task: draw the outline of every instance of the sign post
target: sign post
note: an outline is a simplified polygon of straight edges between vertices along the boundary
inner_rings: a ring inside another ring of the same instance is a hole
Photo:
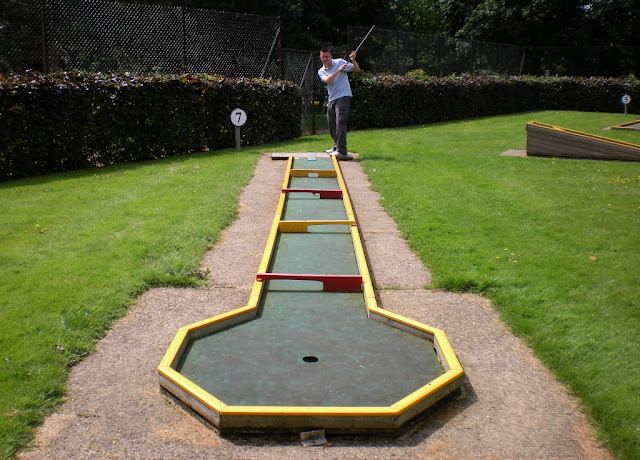
[[[628,94],[624,94],[621,99],[621,101],[624,105],[624,112],[625,118],[627,115],[627,107],[630,102],[631,102],[631,98]]]
[[[240,127],[244,125],[247,120],[247,116],[245,111],[236,107],[231,113],[231,120],[235,127],[236,152],[241,150]]]

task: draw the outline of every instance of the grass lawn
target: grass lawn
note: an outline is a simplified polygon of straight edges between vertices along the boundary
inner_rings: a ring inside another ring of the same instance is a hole
[[[381,193],[383,205],[432,274],[431,289],[481,293],[490,299],[514,333],[524,338],[544,363],[580,398],[603,443],[620,459],[640,459],[640,163],[540,158],[500,157],[501,151],[526,148],[526,123],[533,120],[640,144],[640,132],[606,130],[602,128],[640,118],[633,115],[548,111],[391,129],[349,133],[349,147],[359,153],[362,165],[375,189]],[[321,151],[331,145],[328,136],[316,136],[297,146],[298,151]]]
[[[222,229],[235,218],[238,195],[252,175],[259,149],[245,149],[240,154],[230,151],[206,153],[157,161],[60,174],[0,184],[0,458],[10,458],[18,447],[30,439],[32,427],[62,399],[68,367],[92,350],[95,340],[102,336],[114,318],[121,316],[136,295],[154,285],[194,286],[201,284],[205,274],[199,272],[202,254],[219,236]]]
[[[640,143],[640,133],[600,130],[605,126],[633,120],[620,115],[539,112],[386,130],[352,132],[349,145],[357,151],[374,187],[382,193],[384,205],[433,275],[432,288],[483,293],[492,300],[514,332],[525,338],[542,360],[581,398],[603,441],[620,458],[640,458],[640,355],[638,351],[640,280],[640,163],[500,157],[503,150],[525,148],[525,122],[534,120]],[[199,265],[203,253],[235,217],[238,194],[249,180],[260,151],[322,151],[331,146],[327,134],[236,152],[226,151],[0,183],[0,435],[0,456],[9,458],[31,438],[33,426],[63,398],[68,367],[86,355],[116,317],[122,316],[137,294],[155,285],[197,286],[203,283]]]
[[[619,458],[640,459],[640,163],[555,159],[502,157],[497,154],[509,149],[525,149],[526,143],[525,123],[535,120],[640,144],[640,132],[601,131],[603,127],[625,121],[623,115],[561,112],[539,112],[525,114],[352,134],[349,141],[361,155],[362,164],[374,188],[381,192],[385,209],[392,216],[411,245],[433,274],[432,288],[456,291],[480,292],[491,299],[505,321],[516,334],[525,338],[545,364],[582,400],[603,441]]]

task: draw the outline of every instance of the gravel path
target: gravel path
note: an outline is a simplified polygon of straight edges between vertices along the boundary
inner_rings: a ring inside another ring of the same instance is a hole
[[[378,204],[379,195],[371,191],[358,162],[342,162],[342,168],[358,218],[372,271],[380,290],[380,306],[445,330],[467,374],[462,392],[444,399],[396,436],[328,436],[330,446],[302,448],[297,435],[240,435],[224,438],[161,394],[155,370],[178,328],[246,304],[274,214],[286,163],[272,160],[265,154],[259,161],[255,175],[241,196],[239,218],[225,231],[222,240],[203,258],[203,265],[212,271],[212,285],[207,289],[154,289],[143,294],[127,316],[118,321],[98,345],[96,351],[72,370],[68,383],[68,398],[59,411],[46,419],[31,448],[20,453],[19,459],[143,459],[366,458],[511,459],[534,458],[612,458],[597,443],[576,402],[534,356],[530,350],[504,326],[489,302],[482,297],[423,290],[430,277],[417,257],[407,247],[395,225]]]

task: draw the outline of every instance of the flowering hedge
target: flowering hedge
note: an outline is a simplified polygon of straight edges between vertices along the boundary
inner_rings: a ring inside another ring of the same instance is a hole
[[[0,77],[0,180],[88,167],[147,160],[205,150],[218,149],[235,146],[235,127],[231,124],[230,113],[237,106],[247,113],[248,119],[241,132],[244,146],[300,137],[301,93],[294,83],[251,79],[231,79],[214,76],[177,76],[113,75],[66,72],[52,75],[33,73]]]
[[[350,127],[356,129],[390,127],[538,110],[563,110],[617,112],[623,112],[621,98],[625,93],[630,95],[633,101],[640,101],[640,82],[608,78],[574,78],[469,76],[438,78],[419,75],[415,78],[392,75],[382,75],[352,74],[351,81],[354,97],[351,108]]]

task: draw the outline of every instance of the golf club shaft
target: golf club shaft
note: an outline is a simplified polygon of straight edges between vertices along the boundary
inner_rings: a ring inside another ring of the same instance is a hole
[[[355,50],[356,54],[357,52],[365,41],[369,36],[375,27],[375,25],[373,25]],[[345,55],[345,60],[349,58],[348,54],[346,57]]]
[[[355,50],[356,53],[362,45],[369,36],[375,27],[375,25],[373,25],[363,39]]]

